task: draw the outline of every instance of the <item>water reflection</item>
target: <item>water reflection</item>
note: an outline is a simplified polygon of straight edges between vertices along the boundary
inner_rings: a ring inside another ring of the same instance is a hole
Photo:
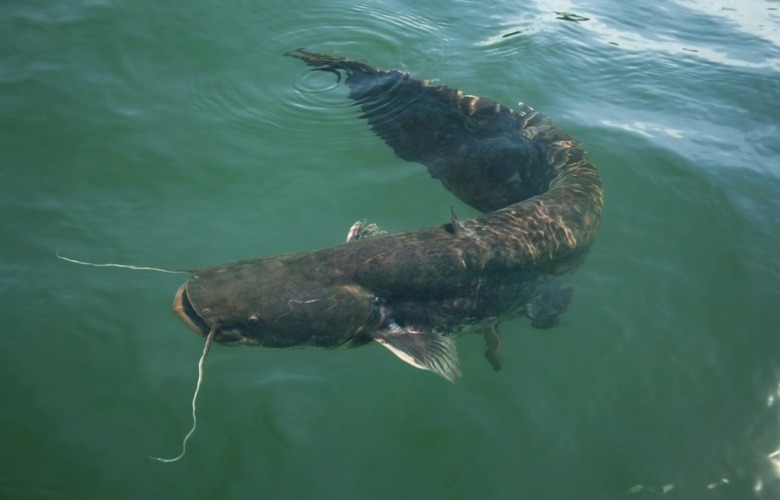
[[[516,19],[501,20],[501,24],[506,27],[503,31],[476,44],[480,46],[494,46],[506,41],[510,34],[530,36],[542,32],[556,30],[561,20],[576,24],[578,29],[590,31],[597,40],[630,51],[644,51],[696,58],[728,66],[758,69],[780,69],[780,56],[765,57],[766,42],[780,48],[780,11],[767,0],[750,0],[735,7],[731,2],[697,0],[681,2],[676,16],[670,16],[664,6],[643,6],[643,19],[649,20],[644,24],[627,22],[628,16],[636,18],[636,12],[619,13],[625,6],[600,12],[583,10],[582,6],[568,0],[552,0],[537,5],[537,13],[529,15],[528,8],[524,6]],[[691,35],[703,33],[729,33],[729,37]]]

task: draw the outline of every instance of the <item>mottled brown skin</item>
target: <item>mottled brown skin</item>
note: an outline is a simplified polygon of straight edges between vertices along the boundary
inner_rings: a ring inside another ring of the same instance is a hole
[[[374,236],[324,250],[245,260],[198,271],[179,290],[173,307],[179,316],[193,331],[205,336],[215,327],[215,341],[273,347],[351,347],[377,340],[409,363],[434,371],[453,381],[458,375],[454,346],[440,339],[479,329],[488,333],[489,360],[498,369],[496,324],[505,316],[526,314],[538,328],[553,326],[568,304],[572,289],[560,287],[554,277],[577,267],[590,247],[601,218],[603,196],[597,171],[586,159],[584,151],[545,116],[522,104],[517,112],[484,98],[473,97],[443,86],[432,86],[395,70],[380,70],[356,61],[297,50],[288,54],[318,69],[346,75],[345,83],[372,128],[403,159],[421,163],[461,200],[486,213],[475,218],[424,228],[403,233]]]

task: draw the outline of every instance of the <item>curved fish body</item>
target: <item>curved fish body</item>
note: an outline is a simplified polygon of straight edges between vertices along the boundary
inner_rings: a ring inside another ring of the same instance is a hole
[[[559,285],[556,277],[577,267],[589,249],[601,219],[603,195],[596,169],[587,161],[584,150],[547,117],[522,104],[517,112],[483,97],[470,96],[444,86],[434,86],[397,70],[382,70],[354,60],[298,50],[288,53],[317,69],[337,73],[373,130],[403,159],[424,164],[432,176],[464,202],[486,213],[475,218],[460,220],[453,213],[450,221],[438,226],[362,238],[356,225],[346,244],[320,250],[244,260],[196,271],[175,295],[174,311],[189,328],[204,337],[213,331],[215,342],[283,348],[312,347],[333,349],[379,342],[407,363],[432,371],[452,381],[460,375],[454,337],[471,331],[484,333],[488,348],[486,356],[495,369],[500,369],[498,322],[510,316],[525,315],[537,328],[553,327],[571,299],[572,288]]]

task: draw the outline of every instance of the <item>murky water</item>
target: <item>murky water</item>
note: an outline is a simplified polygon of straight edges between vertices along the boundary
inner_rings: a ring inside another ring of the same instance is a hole
[[[0,495],[9,498],[230,498],[776,498],[780,493],[780,312],[780,222],[780,104],[780,4],[758,0],[741,3],[682,1],[640,6],[609,0],[585,3],[558,1],[521,4],[514,2],[220,2],[173,3],[100,1],[69,3],[4,2],[0,8],[0,231],[3,253],[0,265],[3,330],[0,369]],[[170,314],[172,295],[186,276],[76,266],[54,258],[56,251],[81,260],[192,269],[242,258],[338,245],[355,219],[367,218],[394,232],[443,222],[453,203],[462,218],[473,214],[418,166],[398,160],[362,121],[331,73],[313,73],[282,53],[298,47],[353,56],[380,66],[394,67],[511,105],[521,100],[544,112],[586,145],[605,182],[605,222],[587,261],[569,280],[578,290],[559,327],[541,332],[522,320],[503,324],[505,368],[496,375],[484,361],[481,337],[459,339],[463,378],[454,386],[402,363],[378,346],[333,352],[214,347],[208,359],[199,408],[199,427],[182,462],[161,465],[147,456],[175,456],[191,423],[189,409],[203,343]]]

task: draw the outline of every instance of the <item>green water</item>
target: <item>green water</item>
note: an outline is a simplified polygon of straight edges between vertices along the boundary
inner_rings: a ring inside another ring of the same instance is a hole
[[[530,2],[158,2],[142,1],[10,2],[0,3],[0,292],[3,330],[0,354],[0,498],[608,499],[613,498],[780,498],[780,375],[780,221],[780,4],[769,0],[630,3],[617,0]],[[54,258],[56,251],[81,260],[186,268],[339,244],[354,221],[365,216],[393,232],[445,222],[453,203],[462,217],[473,216],[419,166],[398,160],[361,120],[332,74],[312,72],[281,53],[299,47],[354,56],[384,67],[395,67],[512,105],[521,100],[548,114],[586,145],[603,178],[607,201],[603,226],[586,264],[567,280],[577,287],[573,304],[554,330],[538,331],[522,320],[503,324],[505,368],[496,375],[483,359],[481,337],[459,339],[463,378],[455,385],[408,366],[377,346],[335,352],[213,347],[199,404],[199,425],[185,458],[173,465],[151,461],[149,455],[175,456],[191,423],[190,406],[202,344],[169,311],[173,295],[186,276],[78,266]]]

